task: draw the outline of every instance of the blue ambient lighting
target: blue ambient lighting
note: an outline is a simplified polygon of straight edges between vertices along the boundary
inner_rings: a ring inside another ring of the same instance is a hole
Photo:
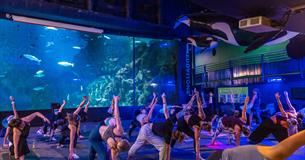
[[[278,77],[271,77],[273,78],[268,78],[267,82],[268,80],[268,83],[278,82],[282,82],[282,78]]]

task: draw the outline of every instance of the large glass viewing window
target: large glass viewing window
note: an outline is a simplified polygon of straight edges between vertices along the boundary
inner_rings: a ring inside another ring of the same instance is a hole
[[[90,33],[44,26],[23,23],[0,19],[0,111],[9,111],[11,109],[8,97],[11,95],[15,97],[18,110],[26,110],[49,109],[52,102],[60,102],[64,99],[68,101],[67,108],[76,107],[82,99],[83,94],[90,96],[91,106],[98,107],[108,107],[111,103],[112,95],[121,95],[120,106],[145,105],[150,99],[151,92],[155,91],[159,93],[166,91],[169,101],[176,102],[176,84],[175,77],[176,73],[177,47],[176,41],[103,34]]]
[[[176,68],[177,60],[176,53],[178,53],[178,44],[174,41],[156,39],[140,38],[135,38],[135,75],[136,97],[136,105],[145,105],[149,104],[152,98],[152,92],[156,92],[160,97],[162,92],[166,93],[169,104],[174,104],[176,97]]]

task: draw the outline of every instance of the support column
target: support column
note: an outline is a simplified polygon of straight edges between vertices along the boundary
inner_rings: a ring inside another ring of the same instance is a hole
[[[230,77],[231,85],[234,85],[234,75],[233,71],[234,73],[232,62],[230,59],[229,61],[228,64],[229,62],[230,73]]]
[[[305,58],[301,58],[303,59],[298,60],[299,64],[299,69],[301,78],[304,79],[305,77]]]
[[[208,77],[207,68],[205,64],[204,67],[204,74],[203,79],[205,83],[205,87],[208,87]]]
[[[176,81],[177,85],[178,97],[177,102],[181,104],[181,103],[185,103],[187,100],[187,96],[185,90],[185,72],[186,60],[185,62],[186,56],[186,43],[184,43],[180,41],[178,45],[179,45],[179,50],[177,54],[178,61],[177,66],[177,76]]]
[[[136,73],[136,68],[135,64],[136,65],[135,61],[136,57],[135,46],[135,37],[133,37],[132,41],[133,39],[133,106],[137,106],[138,105],[136,101],[136,83],[135,79]]]

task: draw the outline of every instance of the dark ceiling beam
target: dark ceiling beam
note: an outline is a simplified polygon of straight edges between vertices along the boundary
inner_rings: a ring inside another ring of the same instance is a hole
[[[104,29],[105,33],[110,33],[126,35],[135,36],[139,36],[157,38],[161,38],[170,39],[175,37],[175,36],[171,27],[150,23],[142,21],[138,21],[127,18],[117,17],[96,12],[88,11],[88,10],[70,7],[44,1],[20,0],[0,0],[0,12],[26,16],[31,17],[49,20],[86,26],[94,27]]]

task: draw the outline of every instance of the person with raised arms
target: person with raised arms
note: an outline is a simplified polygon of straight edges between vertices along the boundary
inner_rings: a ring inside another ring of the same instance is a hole
[[[250,129],[247,128],[249,127],[246,127],[247,118],[246,114],[247,106],[249,101],[249,97],[247,96],[245,99],[242,111],[242,115],[240,118],[233,115],[234,116],[224,116],[221,118],[220,118],[216,131],[213,136],[212,139],[211,144],[214,145],[217,137],[223,130],[232,130],[234,134],[235,139],[235,143],[238,147],[240,145],[240,141],[241,133],[243,133],[247,136],[251,135],[250,134]]]
[[[107,155],[107,145],[110,150],[110,156],[112,160],[117,160],[118,158],[119,152],[126,151],[129,149],[130,145],[127,139],[123,137],[124,131],[121,121],[118,105],[119,100],[119,96],[114,96],[113,99],[113,115],[115,120],[115,124],[113,125],[105,125],[104,123],[100,123],[96,128],[92,130],[89,136],[89,141],[91,145],[89,156],[89,160],[94,160],[95,158],[95,153],[97,153],[98,157],[99,160],[104,160],[109,158]]]
[[[205,114],[203,110],[202,102],[200,98],[199,93],[195,88],[194,90],[194,94],[191,99],[191,103],[192,103],[195,98],[197,102],[198,113],[190,112],[192,113],[184,112],[187,114],[185,114],[177,120],[177,131],[185,134],[193,139],[194,139],[194,148],[196,156],[196,160],[200,160],[202,159],[200,153],[200,132],[203,127],[205,124],[203,120],[206,118]],[[187,104],[189,105],[187,106],[192,106],[192,104]]]
[[[165,119],[165,121],[160,122],[148,123],[142,126],[140,130],[139,134],[135,142],[131,147],[128,153],[128,159],[132,159],[135,157],[135,153],[145,144],[148,143],[153,145],[159,152],[159,160],[169,160],[170,158],[170,147],[171,139],[173,138],[178,139],[179,137],[179,133],[181,133],[177,131],[173,131],[174,124],[170,118],[167,106],[166,97],[165,93],[163,93],[162,96],[163,107],[163,111]],[[153,109],[155,105],[153,105],[151,109]]]
[[[217,151],[210,155],[207,159],[208,160],[283,160],[289,158],[296,150],[305,145],[305,131],[302,131],[298,133],[291,136],[277,144],[273,146],[250,145],[240,146],[233,148],[222,150]]]
[[[10,155],[16,160],[24,160],[26,155],[30,152],[27,142],[28,134],[29,136],[30,127],[30,123],[34,118],[38,117],[44,120],[45,122],[50,123],[50,121],[43,115],[39,112],[35,112],[27,116],[20,118],[18,114],[15,106],[15,102],[14,98],[10,95],[10,99],[12,107],[14,114],[14,118],[10,120],[9,124],[8,125],[8,138],[11,143],[12,141],[12,145],[9,147]]]

